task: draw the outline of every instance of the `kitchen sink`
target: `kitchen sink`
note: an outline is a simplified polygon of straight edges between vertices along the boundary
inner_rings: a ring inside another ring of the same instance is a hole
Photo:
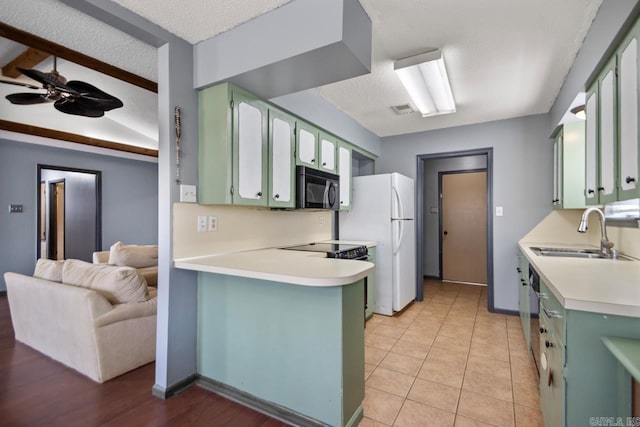
[[[618,254],[614,257],[609,258],[601,253],[599,249],[593,248],[569,248],[547,247],[531,247],[530,249],[538,255],[543,256],[568,257],[596,259],[614,259],[628,261],[632,259],[624,255]]]

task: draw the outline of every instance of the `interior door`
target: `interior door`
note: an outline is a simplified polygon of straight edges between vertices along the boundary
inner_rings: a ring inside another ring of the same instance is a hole
[[[486,170],[481,172],[441,174],[441,213],[442,232],[441,237],[442,279],[448,281],[483,284],[487,284],[487,274],[486,270],[487,258],[486,248],[487,244],[487,204]]]
[[[49,249],[49,258],[55,260],[65,260],[65,181],[62,181],[50,183],[50,207],[49,228],[50,232]]]

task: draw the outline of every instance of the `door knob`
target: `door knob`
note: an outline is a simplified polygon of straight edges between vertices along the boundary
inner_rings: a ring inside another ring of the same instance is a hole
[[[627,184],[632,183],[630,182],[634,182],[636,181],[635,177],[633,177],[627,176],[625,180]]]
[[[599,191],[603,191],[606,189],[603,187],[598,187],[597,190]]]

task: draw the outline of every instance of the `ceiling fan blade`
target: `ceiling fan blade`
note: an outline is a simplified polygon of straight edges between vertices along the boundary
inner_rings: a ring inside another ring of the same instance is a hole
[[[42,89],[43,87],[17,81],[7,80],[0,80],[0,83],[10,84],[19,86],[23,86],[32,89]]]
[[[123,104],[121,100],[109,94],[86,82],[73,80],[66,83],[67,86],[79,93],[82,98],[96,102],[101,110],[108,111],[114,109],[123,107]]]
[[[71,94],[78,95],[78,92],[72,88],[68,87],[65,83],[66,79],[57,73],[55,70],[49,73],[42,72],[38,70],[34,69],[27,69],[19,67],[16,67],[16,69],[26,76],[41,83],[45,87],[47,86],[52,87],[60,91],[63,91]]]
[[[13,104],[22,105],[31,105],[51,102],[46,96],[46,94],[28,93],[16,93],[14,94],[10,94],[5,97],[7,99]]]
[[[97,105],[91,101],[80,98],[69,97],[60,99],[54,103],[54,107],[58,110],[64,113],[69,114],[88,117],[100,117],[104,116],[104,111]]]

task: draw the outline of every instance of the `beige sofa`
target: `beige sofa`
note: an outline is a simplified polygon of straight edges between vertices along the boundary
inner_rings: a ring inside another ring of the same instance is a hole
[[[16,339],[98,382],[103,382],[155,360],[157,293],[156,288],[147,288],[146,283],[133,268],[96,265],[77,260],[56,261],[39,260],[33,277],[9,272],[4,274],[13,326]]]
[[[126,245],[120,242],[117,242],[111,246],[110,251],[103,251],[93,252],[92,260],[94,264],[106,264],[122,266],[130,266],[136,268],[139,273],[144,277],[149,286],[157,286],[158,265],[157,245]]]

